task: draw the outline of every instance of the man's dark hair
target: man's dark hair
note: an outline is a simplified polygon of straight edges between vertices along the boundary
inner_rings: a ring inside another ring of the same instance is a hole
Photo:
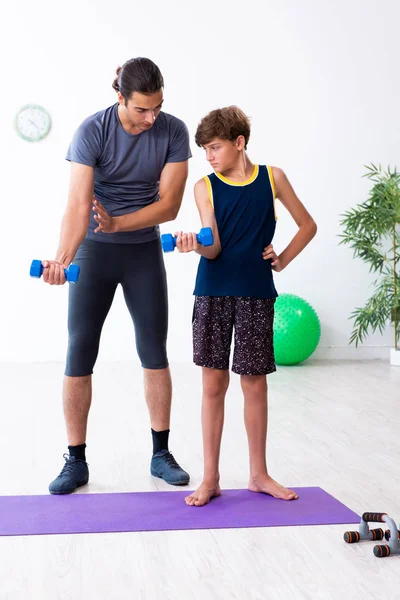
[[[124,98],[126,103],[132,94],[136,92],[147,95],[154,94],[164,87],[164,80],[159,68],[154,62],[147,58],[142,57],[139,57],[128,60],[122,67],[118,67],[116,71],[116,77],[112,85],[114,90],[121,93]]]

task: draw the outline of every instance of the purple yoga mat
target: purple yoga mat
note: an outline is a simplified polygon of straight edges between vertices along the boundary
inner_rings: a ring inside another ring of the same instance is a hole
[[[263,494],[253,493],[247,490],[224,490],[221,497],[214,499],[205,507],[188,507],[183,498],[191,492],[143,492],[133,493],[75,494],[59,496],[44,495],[28,496],[0,496],[0,536],[24,535],[90,533],[206,529],[266,527],[359,523],[360,517],[319,487],[295,488],[300,498],[294,501],[282,501]]]

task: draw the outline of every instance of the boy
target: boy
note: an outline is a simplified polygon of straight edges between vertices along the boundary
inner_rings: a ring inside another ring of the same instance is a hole
[[[265,493],[284,500],[297,500],[298,494],[274,481],[269,475],[266,462],[267,406],[267,375],[276,370],[273,351],[273,328],[274,304],[277,293],[274,286],[272,271],[280,272],[299,254],[315,235],[317,228],[314,221],[296,195],[290,183],[281,169],[253,164],[246,153],[250,132],[249,118],[235,105],[210,112],[199,124],[195,138],[196,144],[205,149],[207,159],[215,171],[195,184],[195,198],[203,227],[212,227],[215,242],[209,248],[198,245],[195,233],[177,232],[177,247],[180,252],[194,251],[201,255],[194,292],[193,335],[194,363],[202,367],[203,385],[202,418],[204,460],[204,478],[199,488],[184,500],[190,506],[202,506],[221,493],[219,483],[219,456],[224,417],[224,402],[229,382],[229,359],[232,334],[235,327],[235,342],[232,371],[240,375],[244,399],[244,418],[248,438],[250,465],[249,491]],[[278,197],[293,218],[299,229],[287,248],[278,256],[271,245],[276,226],[275,203]]]

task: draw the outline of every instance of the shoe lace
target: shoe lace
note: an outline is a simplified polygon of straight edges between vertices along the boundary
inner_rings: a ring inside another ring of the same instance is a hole
[[[173,455],[169,452],[168,452],[164,457],[166,464],[167,464],[172,468],[176,468],[180,469],[180,468]]]
[[[61,471],[59,476],[68,475],[69,475],[73,472],[75,463],[78,462],[86,462],[84,461],[79,461],[79,459],[71,460],[71,459],[70,455],[65,453],[63,456],[64,460],[65,458],[65,463]]]

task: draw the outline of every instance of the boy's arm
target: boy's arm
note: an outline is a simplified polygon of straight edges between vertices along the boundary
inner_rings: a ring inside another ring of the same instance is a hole
[[[272,167],[272,171],[275,184],[276,196],[282,203],[289,212],[299,228],[299,230],[285,249],[277,258],[276,263],[273,259],[274,270],[279,271],[283,269],[300,253],[316,234],[317,230],[317,225],[302,203],[297,196],[294,190],[282,169],[276,167]],[[264,250],[263,258],[267,259],[270,258],[274,259],[274,257],[267,255]]]
[[[213,245],[205,247],[198,245],[195,251],[202,256],[209,259],[214,259],[221,253],[221,246],[218,229],[215,217],[214,209],[211,203],[208,192],[207,185],[203,177],[195,185],[194,190],[194,194],[202,225],[202,227],[211,227],[213,234]]]
[[[161,224],[175,219],[179,211],[183,196],[188,175],[188,160],[183,162],[167,163],[161,171],[159,192],[160,200],[138,210],[138,211],[115,217],[111,217],[100,203],[95,198],[93,210],[96,212],[95,219],[99,225],[94,232],[112,233],[117,232],[133,231]]]
[[[181,231],[175,233],[176,241],[176,246],[179,252],[185,253],[193,251],[210,260],[215,259],[221,251],[221,244],[213,207],[209,198],[207,186],[205,180],[201,179],[195,185],[194,190],[195,200],[200,216],[202,227],[211,227],[213,234],[213,245],[204,247],[197,242],[197,238],[195,233],[184,233]]]

